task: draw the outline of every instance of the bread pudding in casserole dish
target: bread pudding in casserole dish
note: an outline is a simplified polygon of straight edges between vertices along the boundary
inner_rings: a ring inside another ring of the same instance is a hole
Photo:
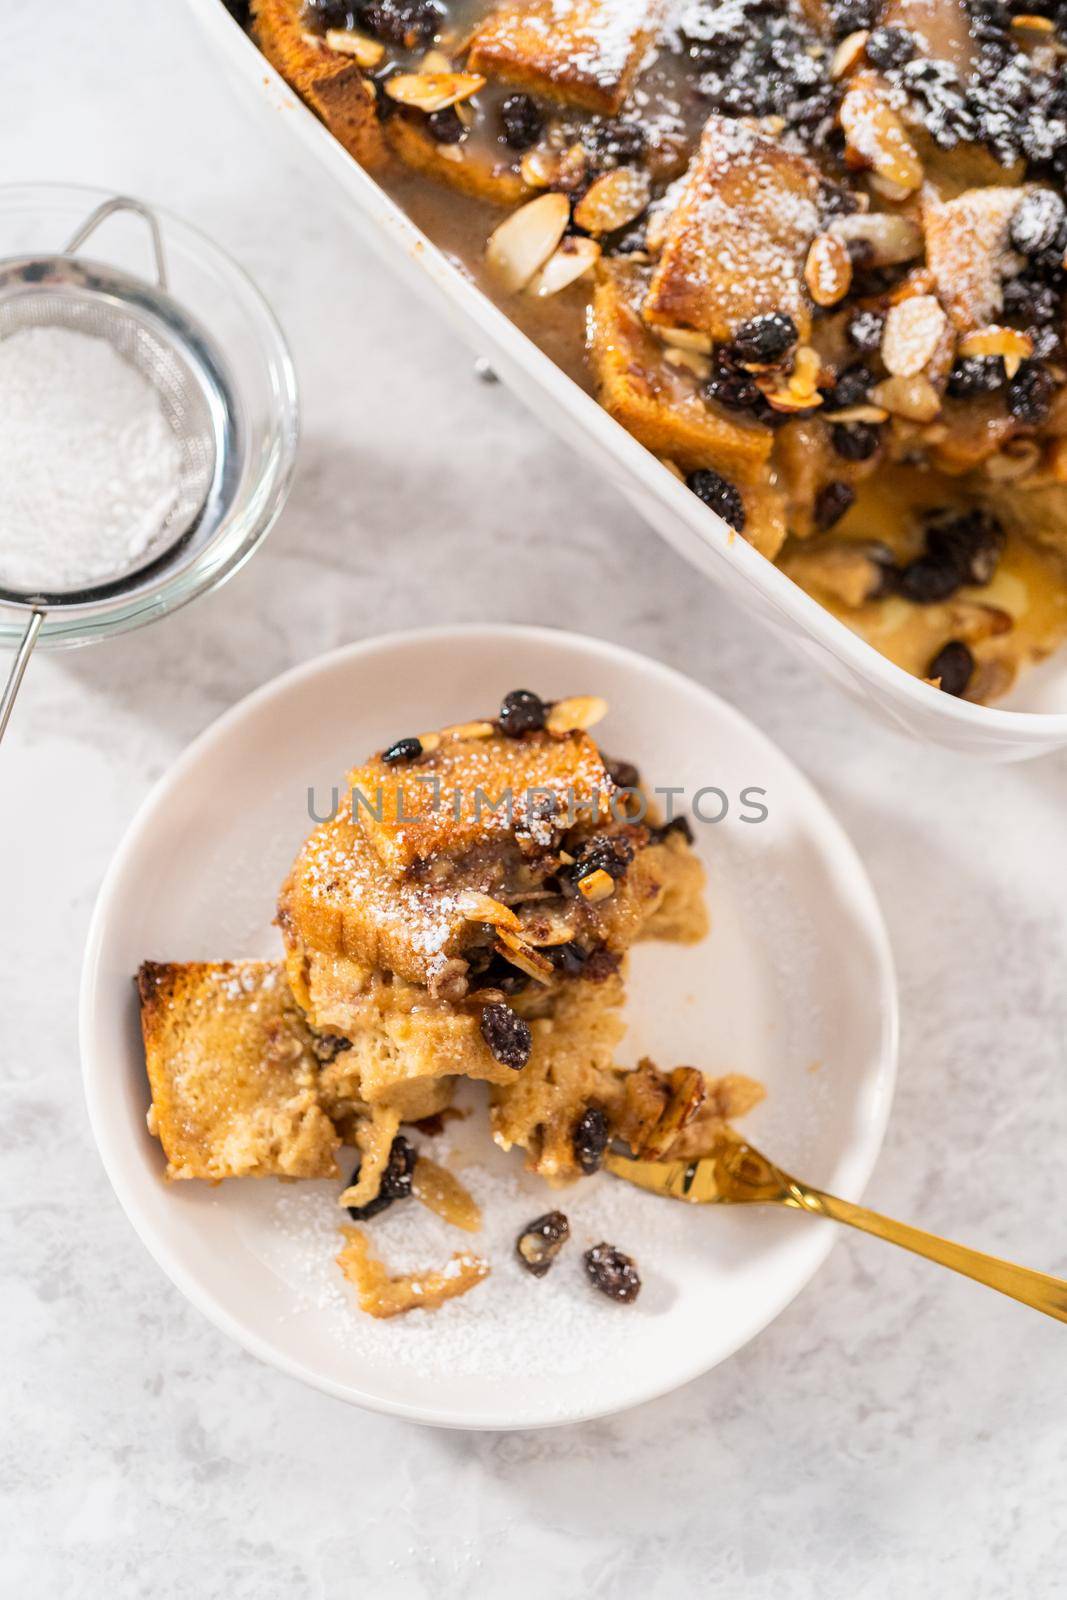
[[[258,46],[349,152],[530,336],[739,535],[889,659],[952,695],[987,703],[1006,691],[1023,665],[1049,654],[1067,632],[1067,362],[1065,356],[1067,97],[1064,8],[1048,0],[1030,10],[986,0],[793,0],[531,0],[493,5],[484,0],[252,0],[247,21]]]

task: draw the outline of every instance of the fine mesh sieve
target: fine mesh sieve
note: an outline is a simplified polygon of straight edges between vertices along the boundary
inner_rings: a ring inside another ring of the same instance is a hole
[[[26,628],[0,703],[0,738],[4,733],[27,662],[46,617],[69,610],[91,616],[94,607],[140,593],[148,594],[177,567],[195,560],[218,531],[226,512],[239,465],[240,428],[237,402],[220,353],[204,329],[169,295],[162,234],[156,216],[141,202],[118,196],[98,206],[59,254],[26,256],[0,262],[0,341],[29,328],[58,327],[101,338],[151,383],[180,450],[179,483],[175,501],[157,537],[132,561],[93,586],[60,590],[24,591],[4,586],[0,559],[0,604],[26,611]],[[154,284],[108,265],[74,255],[106,218],[121,210],[141,216],[150,231],[155,259]]]

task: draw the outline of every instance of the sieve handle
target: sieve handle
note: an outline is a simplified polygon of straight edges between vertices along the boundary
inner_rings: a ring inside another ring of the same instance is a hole
[[[33,649],[45,618],[45,611],[35,609],[32,613],[10,671],[0,702],[0,740],[4,734]]]
[[[62,253],[69,256],[74,254],[109,216],[124,211],[136,214],[144,220],[151,234],[156,270],[157,288],[167,289],[167,270],[162,235],[158,220],[153,211],[140,201],[126,196],[116,196],[100,204],[85,221],[70,240]]]

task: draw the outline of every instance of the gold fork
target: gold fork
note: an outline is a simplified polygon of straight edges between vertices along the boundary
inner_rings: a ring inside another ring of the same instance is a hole
[[[759,1203],[783,1206],[826,1217],[874,1235],[921,1255],[1062,1321],[1067,1322],[1067,1281],[1019,1266],[947,1240],[836,1197],[790,1176],[747,1142],[724,1136],[707,1156],[694,1160],[637,1160],[609,1151],[604,1161],[607,1171],[654,1193],[696,1204],[733,1203]]]

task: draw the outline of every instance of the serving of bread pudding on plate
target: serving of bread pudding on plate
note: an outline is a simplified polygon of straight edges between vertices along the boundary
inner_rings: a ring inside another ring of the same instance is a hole
[[[619,1063],[628,952],[641,939],[694,944],[707,932],[703,868],[684,817],[660,822],[631,762],[606,757],[589,731],[608,708],[594,695],[548,702],[523,689],[506,696],[496,716],[400,738],[349,772],[333,814],[309,834],[281,888],[277,914],[284,959],[143,964],[138,980],[151,1103],[148,1128],[162,1143],[169,1179],[342,1178],[340,1201],[360,1223],[409,1194],[468,1232],[478,1210],[458,1179],[419,1156],[410,1130],[441,1128],[461,1081],[484,1082],[483,1112],[496,1145],[523,1150],[529,1170],[558,1185],[594,1174],[613,1140],[644,1156],[696,1155],[761,1098],[761,1087],[740,1074],[712,1080],[694,1066],[662,1071],[648,1060],[629,1068]],[[360,1237],[348,1240],[342,1265],[375,1315],[432,1304],[428,1291],[400,1290]],[[473,1288],[485,1273],[471,1269],[462,1281]]]
[[[251,0],[247,18],[259,47],[348,150],[503,308],[732,529],[891,660],[949,693],[985,703],[1007,692],[1021,668],[1053,651],[1067,632],[1067,207],[1067,43],[1063,7],[1045,0],[779,0],[268,0]]]

